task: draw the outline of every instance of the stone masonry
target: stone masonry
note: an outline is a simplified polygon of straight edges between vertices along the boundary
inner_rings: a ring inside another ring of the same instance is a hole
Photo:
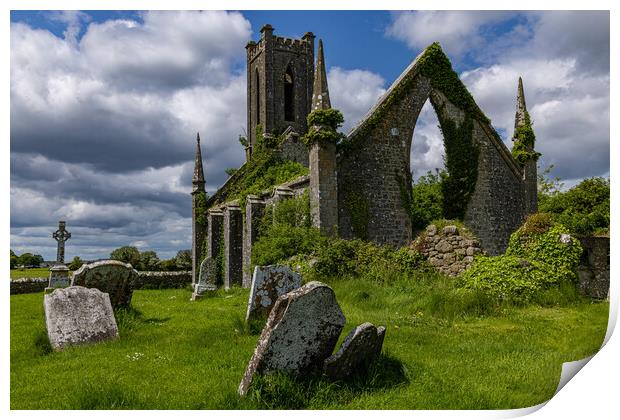
[[[243,223],[241,210],[238,204],[232,203],[225,208],[224,213],[223,227],[224,235],[224,288],[228,289],[235,285],[242,286],[242,269],[243,257],[242,253],[243,243]]]
[[[265,202],[257,196],[249,196],[246,202],[245,222],[243,232],[243,276],[242,287],[250,287],[252,282],[251,261],[251,249],[258,236],[258,225],[265,209]]]
[[[482,253],[479,241],[470,237],[472,235],[463,235],[456,226],[447,226],[440,230],[434,225],[429,225],[424,233],[420,235],[412,245],[417,250],[427,257],[430,264],[443,274],[451,276],[457,276],[469,268],[475,256]]]
[[[261,30],[259,42],[250,41],[247,45],[247,131],[249,143],[247,156],[250,160],[256,129],[259,125],[264,133],[275,136],[282,134],[286,140],[273,152],[282,157],[309,166],[308,181],[299,182],[296,188],[309,189],[312,225],[329,233],[336,232],[342,238],[359,238],[382,244],[401,246],[410,244],[414,236],[409,212],[412,196],[411,154],[412,140],[418,116],[427,100],[442,121],[449,121],[460,127],[465,119],[466,111],[450,101],[448,96],[420,72],[420,55],[410,64],[347,137],[343,145],[314,145],[308,149],[299,140],[308,130],[306,119],[311,110],[330,108],[322,44],[319,40],[316,67],[314,61],[314,35],[308,31],[300,40],[275,36],[273,26],[266,24]],[[465,209],[463,223],[478,238],[479,246],[466,246],[463,258],[473,256],[467,254],[467,248],[483,248],[490,256],[505,252],[510,236],[537,207],[535,186],[536,178],[535,160],[521,168],[490,123],[474,103],[475,113],[469,112],[472,117],[472,139],[479,150],[476,183]],[[249,286],[249,273],[243,274],[244,267],[250,267],[251,246],[257,240],[254,215],[264,203],[247,201],[251,215],[242,219],[241,212],[231,209],[237,197],[232,196],[243,180],[243,165],[208,201],[207,234],[208,256],[216,259],[222,246],[225,250],[224,281],[227,288],[234,283]],[[516,127],[521,123],[526,111],[522,84],[520,80],[517,101]],[[441,266],[447,272],[460,271],[462,266],[444,265],[453,257],[436,251],[435,260],[447,255]],[[263,194],[258,199],[269,205],[272,199]],[[222,232],[216,214],[224,225],[223,241],[217,232]],[[193,242],[199,243],[199,230],[196,226]],[[202,163],[197,161],[194,167],[202,170]],[[460,244],[454,244],[459,253],[463,250]],[[221,216],[221,209],[225,209],[226,216]]]

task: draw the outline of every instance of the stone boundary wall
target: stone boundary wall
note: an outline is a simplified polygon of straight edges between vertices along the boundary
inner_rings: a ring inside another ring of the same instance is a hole
[[[191,271],[181,271],[177,272],[138,272],[138,281],[134,288],[137,289],[155,289],[178,288],[182,288],[191,283]],[[10,289],[10,295],[19,294],[43,292],[49,282],[49,278],[23,278],[19,279],[11,280]]]
[[[21,278],[19,279],[11,280],[10,289],[10,295],[17,294],[34,293],[43,292],[46,287],[48,286],[49,282],[49,278]]]
[[[462,236],[456,226],[447,226],[440,230],[434,225],[429,225],[426,229],[414,243],[414,247],[425,256],[428,258],[429,263],[444,275],[453,276],[457,276],[467,270],[473,261],[475,256],[483,252],[477,239],[470,239],[471,235]]]
[[[580,241],[583,248],[583,253],[577,271],[580,290],[587,296],[594,299],[605,299],[609,296],[610,278],[610,237],[576,236]]]

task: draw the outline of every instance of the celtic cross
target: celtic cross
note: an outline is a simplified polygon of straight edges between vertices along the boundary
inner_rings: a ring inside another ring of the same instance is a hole
[[[64,265],[64,260],[65,242],[71,237],[71,233],[66,230],[65,227],[66,224],[65,221],[59,221],[59,226],[58,230],[53,233],[53,238],[58,242],[57,249],[57,262]]]

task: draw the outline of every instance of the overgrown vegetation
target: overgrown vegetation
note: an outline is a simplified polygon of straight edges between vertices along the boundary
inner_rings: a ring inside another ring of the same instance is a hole
[[[546,191],[539,192],[539,211],[549,213],[553,220],[563,225],[572,233],[586,235],[609,235],[610,219],[610,180],[599,177],[586,179],[568,191],[563,192],[553,186],[553,181]],[[555,185],[559,182],[556,178]]]
[[[511,152],[513,157],[522,168],[527,161],[532,159],[536,160],[542,155],[539,153],[534,151],[535,139],[536,139],[530,118],[529,113],[525,111],[525,122],[515,130],[513,147]]]
[[[523,304],[531,301],[540,302],[549,298],[549,293],[556,293],[560,297],[571,300],[577,297],[575,272],[582,250],[579,240],[568,235],[568,231],[565,227],[552,221],[548,214],[534,214],[529,217],[524,225],[511,235],[509,246],[505,255],[493,257],[478,256],[470,268],[462,275],[461,284],[466,288],[480,291],[498,302],[505,301],[518,304]]]
[[[309,147],[316,143],[325,144],[337,144],[345,136],[336,130],[344,123],[344,118],[341,112],[336,109],[331,108],[329,109],[318,109],[311,112],[307,117],[308,131],[303,137],[304,143]]]
[[[298,163],[283,159],[273,150],[282,139],[272,136],[264,136],[260,125],[257,129],[256,142],[254,146],[251,159],[231,176],[227,185],[213,196],[208,202],[209,206],[226,201],[238,200],[242,211],[245,212],[245,203],[248,195],[256,195],[303,175],[307,175],[309,169]]]

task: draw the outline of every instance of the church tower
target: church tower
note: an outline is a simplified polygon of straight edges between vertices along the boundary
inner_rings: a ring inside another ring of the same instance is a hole
[[[200,137],[198,132],[196,140],[195,165],[192,180],[192,276],[192,285],[198,283],[198,279],[201,260],[201,256],[206,230],[206,206],[205,183],[200,143]]]
[[[537,191],[537,160],[540,154],[534,151],[535,143],[535,136],[531,125],[531,121],[526,105],[522,78],[519,77],[517,98],[516,102],[515,129],[513,137],[514,146],[513,151],[518,148],[522,150],[521,155],[523,158],[518,160],[523,169],[524,193],[524,198],[525,214],[528,215],[538,212]]]
[[[247,129],[249,156],[256,141],[256,128],[260,125],[263,133],[282,133],[289,125],[301,136],[307,131],[306,118],[310,111],[312,95],[312,86],[314,71],[314,35],[309,31],[300,39],[295,39],[280,37],[273,34],[274,28],[267,23],[261,29],[261,39],[257,42],[251,41],[246,45],[247,61]]]

